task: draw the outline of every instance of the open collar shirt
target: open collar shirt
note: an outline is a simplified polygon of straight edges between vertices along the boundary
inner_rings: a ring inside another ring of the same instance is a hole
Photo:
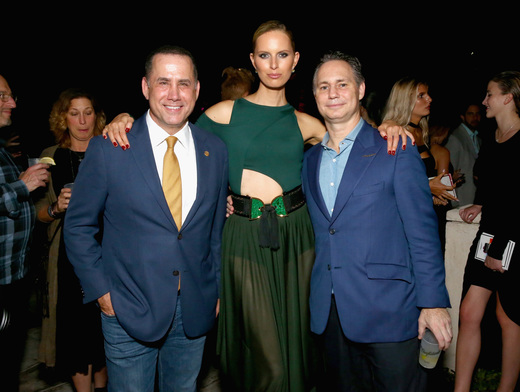
[[[338,152],[332,148],[328,147],[327,144],[330,138],[328,131],[325,135],[321,143],[323,150],[319,175],[319,181],[321,190],[327,209],[332,217],[338,190],[352,147],[357,136],[364,123],[362,118],[354,129],[339,143],[340,151]]]
[[[465,129],[472,143],[475,150],[476,154],[478,154],[480,149],[480,144],[478,136],[478,131],[476,130],[471,130],[466,124],[462,123],[463,128]]]

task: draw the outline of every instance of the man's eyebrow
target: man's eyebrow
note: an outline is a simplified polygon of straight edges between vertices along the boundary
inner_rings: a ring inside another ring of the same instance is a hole
[[[158,77],[156,80],[156,82],[171,82],[172,79],[168,77]],[[192,83],[192,80],[189,78],[185,78],[177,80],[179,83],[190,84]]]

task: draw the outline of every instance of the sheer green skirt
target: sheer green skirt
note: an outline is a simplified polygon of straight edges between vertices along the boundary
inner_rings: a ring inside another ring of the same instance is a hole
[[[286,217],[277,217],[278,221],[280,248],[274,251],[269,248],[260,248],[258,240],[259,220],[253,220],[235,215],[230,216],[225,225],[222,245],[221,294],[217,350],[220,356],[222,381],[225,391],[299,392],[310,391],[314,388],[317,356],[310,330],[309,300],[310,278],[314,260],[314,236],[307,208],[303,206]]]

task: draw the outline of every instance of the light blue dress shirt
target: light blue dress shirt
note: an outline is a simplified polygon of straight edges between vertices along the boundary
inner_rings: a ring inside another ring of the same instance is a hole
[[[340,149],[339,153],[333,149],[328,147],[327,144],[330,139],[328,132],[325,135],[321,143],[323,150],[319,175],[320,188],[328,211],[331,216],[333,212],[338,190],[352,147],[357,136],[364,123],[362,118],[354,129],[340,142]]]
[[[477,130],[473,131],[463,123],[462,124],[462,125],[468,134],[472,142],[476,153],[478,154],[479,152],[480,146],[477,138],[478,132]]]

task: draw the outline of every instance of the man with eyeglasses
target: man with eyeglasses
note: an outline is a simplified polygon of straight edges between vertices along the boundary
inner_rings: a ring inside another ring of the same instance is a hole
[[[0,114],[0,146],[8,149],[12,156],[16,158],[22,154],[17,147],[19,144],[16,140],[20,137],[17,135],[3,135],[1,127],[6,127],[5,124],[10,125],[11,121],[10,115],[11,109],[10,105],[8,104],[12,99],[16,104],[16,97],[12,95],[2,91],[0,94],[0,107],[2,107]]]
[[[4,147],[0,147],[0,381],[2,391],[18,391],[19,373],[24,347],[26,328],[25,318],[30,290],[27,276],[29,268],[27,256],[35,220],[35,212],[30,193],[40,187],[45,186],[49,175],[47,169],[48,165],[39,163],[30,167],[22,173],[20,167],[16,164],[12,156]],[[16,101],[5,78],[0,74],[0,128],[11,125],[11,110],[16,108]]]

